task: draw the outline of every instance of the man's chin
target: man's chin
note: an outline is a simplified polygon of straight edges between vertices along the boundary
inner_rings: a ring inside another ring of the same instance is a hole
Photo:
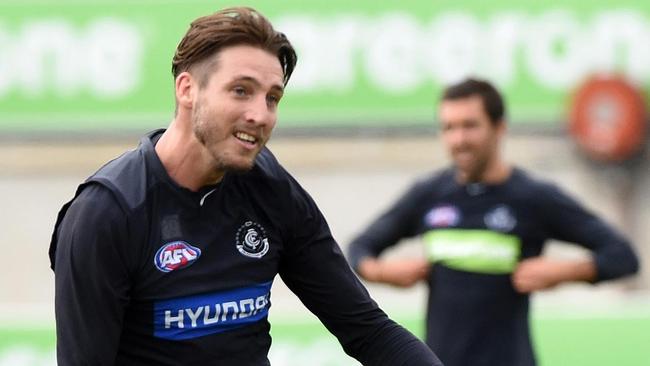
[[[220,155],[215,154],[216,168],[225,172],[229,171],[232,172],[245,172],[251,170],[255,164],[256,159],[260,152],[253,153],[249,151],[245,153],[228,153]]]
[[[255,161],[254,157],[250,159],[237,159],[237,161],[232,161],[222,162],[221,166],[219,167],[221,170],[233,172],[245,172],[249,171],[253,168]]]
[[[237,172],[241,173],[249,171],[253,168],[254,164],[252,161],[250,164],[229,164],[225,166],[223,170],[226,171],[233,172]]]
[[[475,182],[480,177],[480,173],[475,169],[464,167],[463,167],[456,165],[455,168],[456,168],[456,172],[458,176],[464,183],[468,183]]]

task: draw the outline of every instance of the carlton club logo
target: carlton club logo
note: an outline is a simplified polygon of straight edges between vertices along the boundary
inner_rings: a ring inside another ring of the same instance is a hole
[[[484,221],[487,227],[493,230],[503,232],[508,232],[512,230],[517,224],[517,220],[512,210],[509,206],[505,205],[497,205],[488,212],[484,217]]]
[[[264,228],[260,225],[251,221],[247,221],[237,230],[236,237],[236,246],[239,252],[247,257],[256,258],[261,258],[268,252],[269,244]]]
[[[195,262],[201,256],[201,250],[183,241],[175,241],[163,245],[157,252],[154,258],[154,263],[157,269],[166,273],[176,270],[186,268]]]

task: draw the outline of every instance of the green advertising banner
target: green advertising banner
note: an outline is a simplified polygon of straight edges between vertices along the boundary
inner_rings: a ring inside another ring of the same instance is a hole
[[[426,126],[435,119],[435,102],[442,86],[468,75],[487,77],[499,85],[507,96],[512,124],[555,125],[563,121],[571,92],[586,77],[597,71],[621,74],[646,91],[650,83],[650,2],[628,1],[549,1],[523,2],[511,0],[479,1],[372,0],[256,1],[159,0],[155,1],[4,0],[0,4],[0,133],[30,132],[142,130],[166,125],[172,117],[174,105],[170,63],[176,46],[193,18],[236,4],[253,6],[269,17],[278,29],[286,33],[299,52],[299,63],[280,107],[280,127],[372,126],[389,127]]]
[[[638,366],[650,364],[650,352],[647,346],[647,332],[650,325],[650,318],[597,318],[579,317],[558,319],[532,319],[532,329],[536,352],[540,366]],[[273,342],[268,356],[272,365],[287,366],[359,366],[358,362],[346,355],[334,337],[318,321],[294,322],[272,322],[272,334]],[[0,328],[0,366],[56,366],[55,342],[55,330],[51,328]],[[396,319],[415,334],[422,334],[421,320],[409,319]]]

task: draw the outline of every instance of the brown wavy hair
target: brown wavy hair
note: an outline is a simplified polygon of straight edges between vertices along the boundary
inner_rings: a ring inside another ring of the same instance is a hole
[[[492,125],[497,125],[504,122],[505,108],[503,98],[500,93],[493,84],[486,80],[474,78],[468,78],[449,86],[443,91],[442,100],[456,100],[476,96],[480,97],[485,111],[489,118]]]
[[[175,79],[181,72],[197,70],[201,86],[207,85],[208,73],[216,64],[216,58],[212,59],[209,58],[225,47],[243,44],[259,47],[264,50],[277,56],[283,70],[283,83],[287,84],[294,69],[297,61],[297,55],[292,45],[284,34],[275,30],[269,20],[254,9],[247,7],[232,7],[198,18],[192,22],[189,29],[177,47],[172,63],[172,73]]]

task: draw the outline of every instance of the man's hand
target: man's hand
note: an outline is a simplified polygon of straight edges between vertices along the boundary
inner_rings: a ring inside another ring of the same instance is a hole
[[[379,260],[372,258],[364,258],[359,264],[358,270],[361,277],[369,281],[384,283],[399,287],[408,287],[412,286],[416,283],[427,278],[430,268],[430,263],[424,259],[406,259],[384,260]]]
[[[596,269],[593,260],[569,261],[562,261],[550,259],[542,257],[532,257],[521,261],[512,275],[512,282],[514,287],[518,292],[525,293],[552,288],[563,282],[572,281],[593,281],[596,277]]]

